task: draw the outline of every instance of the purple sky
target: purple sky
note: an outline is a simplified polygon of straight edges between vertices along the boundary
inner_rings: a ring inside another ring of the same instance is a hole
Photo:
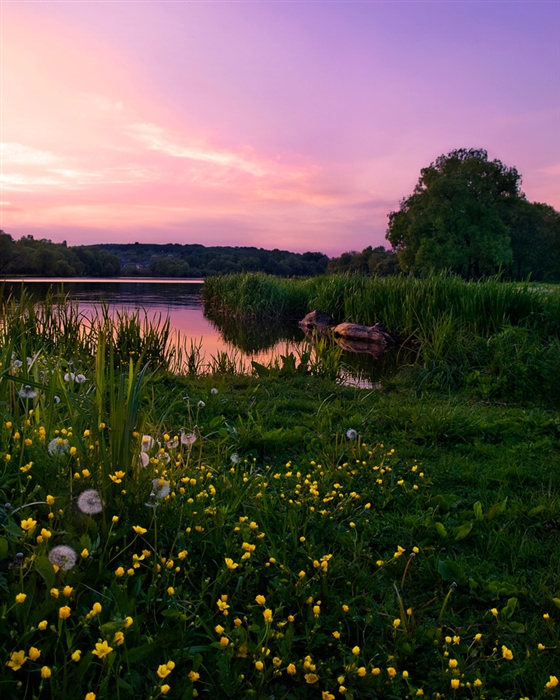
[[[490,156],[520,170],[527,198],[560,207],[560,2],[420,2],[244,2],[120,1],[38,2],[1,0],[1,161],[0,227],[16,238],[27,234],[75,244],[101,242],[168,242],[277,247],[296,251],[319,250],[331,255],[384,243],[388,212],[413,190],[421,168],[454,148],[486,148]]]

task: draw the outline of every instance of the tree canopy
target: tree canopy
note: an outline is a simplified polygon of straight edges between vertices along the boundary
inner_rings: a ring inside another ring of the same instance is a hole
[[[515,168],[506,166],[499,160],[489,160],[487,152],[482,149],[458,149],[440,157],[428,167],[423,169],[412,194],[401,201],[399,210],[390,213],[387,238],[398,253],[400,265],[404,272],[419,273],[447,269],[471,279],[497,273],[500,269],[512,277],[517,278],[532,274],[534,278],[558,279],[560,275],[558,263],[550,262],[558,258],[559,234],[555,210],[545,205],[529,203],[520,188],[521,176]],[[531,265],[526,265],[528,248],[531,252]],[[543,264],[543,257],[552,256],[547,264]]]

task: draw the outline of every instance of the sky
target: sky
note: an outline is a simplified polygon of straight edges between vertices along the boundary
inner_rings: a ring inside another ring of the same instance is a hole
[[[75,245],[113,242],[194,243],[319,251],[331,255],[386,244],[387,216],[414,188],[421,170],[441,155],[457,148],[481,148],[521,173],[527,198],[560,208],[560,1],[470,0],[316,1],[52,0],[0,0],[0,228],[16,238],[27,235]]]

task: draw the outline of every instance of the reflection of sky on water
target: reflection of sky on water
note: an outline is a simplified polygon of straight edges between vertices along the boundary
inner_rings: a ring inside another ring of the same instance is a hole
[[[43,299],[50,290],[57,294],[68,295],[71,300],[79,303],[80,308],[89,319],[99,310],[101,304],[107,304],[111,313],[126,311],[145,311],[149,320],[169,317],[171,329],[185,342],[188,350],[191,340],[196,343],[202,342],[201,356],[208,362],[220,352],[237,352],[248,361],[253,358],[263,363],[286,350],[286,340],[282,339],[273,343],[272,347],[251,352],[244,352],[233,342],[225,340],[221,331],[212,321],[205,317],[201,296],[202,280],[189,281],[163,280],[117,280],[113,279],[85,280],[78,278],[65,280],[55,279],[25,280],[25,288],[35,299]],[[21,286],[21,281],[13,281],[6,284],[17,294]],[[290,350],[295,351],[297,344],[290,341]]]
[[[222,351],[235,356],[250,370],[250,359],[265,364],[274,358],[292,351],[298,359],[303,333],[295,326],[284,326],[265,322],[249,324],[230,319],[211,318],[205,316],[201,296],[202,280],[163,280],[121,279],[99,280],[68,279],[63,282],[59,279],[47,280],[25,280],[26,291],[37,300],[44,299],[50,290],[57,294],[67,295],[73,301],[78,302],[81,309],[88,318],[99,311],[102,304],[108,305],[110,313],[141,310],[146,312],[148,319],[169,318],[172,331],[179,336],[187,352],[192,342],[201,346],[201,358],[204,364],[208,363]],[[368,389],[384,375],[391,374],[401,365],[410,361],[409,354],[394,349],[381,359],[375,359],[370,355],[344,352],[343,361],[347,367],[345,371],[346,381]],[[22,280],[5,283],[7,290],[18,296],[22,285]],[[360,379],[349,380],[353,376]]]

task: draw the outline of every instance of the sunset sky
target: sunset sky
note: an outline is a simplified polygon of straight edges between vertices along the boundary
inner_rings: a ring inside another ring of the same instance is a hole
[[[331,255],[385,243],[387,216],[413,189],[421,168],[454,148],[482,148],[522,174],[526,197],[560,208],[560,3],[556,1],[478,1],[307,2],[139,0],[0,1],[1,161],[0,227],[15,238],[29,234],[75,245],[108,242],[201,243],[207,245],[251,245],[297,251],[318,250]]]

